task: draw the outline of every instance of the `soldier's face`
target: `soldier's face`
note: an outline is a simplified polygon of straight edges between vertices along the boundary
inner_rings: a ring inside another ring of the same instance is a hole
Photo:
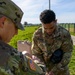
[[[45,32],[49,35],[50,35],[54,32],[56,28],[57,20],[54,21],[53,21],[50,23],[46,24],[42,23],[43,28]]]
[[[11,41],[9,40],[13,39],[11,38],[18,33],[18,28],[16,28],[14,23],[12,21],[5,17],[2,17],[6,19],[2,20],[1,27],[0,28],[1,28],[0,32],[2,32],[0,34],[3,41],[7,43]]]

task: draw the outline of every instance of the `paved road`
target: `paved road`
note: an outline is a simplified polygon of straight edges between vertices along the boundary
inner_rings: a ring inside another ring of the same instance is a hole
[[[73,41],[73,45],[75,45],[75,36],[71,35]]]

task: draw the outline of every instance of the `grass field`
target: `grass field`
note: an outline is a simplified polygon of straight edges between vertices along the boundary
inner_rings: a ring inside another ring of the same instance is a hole
[[[31,43],[32,39],[32,36],[34,32],[38,27],[39,29],[39,26],[29,26],[31,27],[27,27],[26,26],[25,31],[20,31],[20,29],[18,35],[17,35],[11,40],[9,44],[13,46],[15,48],[17,48],[17,41],[20,40],[29,40]],[[74,45],[73,55],[72,53],[72,58],[69,65],[71,75],[75,75],[75,47]],[[75,35],[75,34],[72,33],[72,32],[70,33],[74,35]]]
[[[34,32],[39,26],[28,26],[30,27],[25,27],[25,30],[23,31],[20,30],[18,31],[18,35],[14,36],[14,37],[10,42],[9,44],[15,48],[17,48],[17,41],[20,40],[29,40],[31,43],[32,37],[32,36]]]
[[[69,66],[71,75],[75,75],[75,47],[74,45],[74,50],[73,51],[71,60]]]

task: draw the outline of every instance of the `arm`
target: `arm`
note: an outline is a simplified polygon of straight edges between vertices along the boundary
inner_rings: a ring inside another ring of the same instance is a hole
[[[61,71],[65,70],[64,69],[69,63],[71,59],[73,49],[73,45],[71,37],[69,33],[64,37],[61,47],[61,48],[63,51],[64,52],[63,57],[60,63],[56,64],[56,65],[53,69],[54,72],[56,69],[56,72],[60,70]]]
[[[40,59],[42,61],[44,61],[43,56],[43,52],[42,51],[38,46],[38,41],[37,37],[33,37],[32,41],[32,45],[31,49],[32,51],[32,55],[34,55]]]

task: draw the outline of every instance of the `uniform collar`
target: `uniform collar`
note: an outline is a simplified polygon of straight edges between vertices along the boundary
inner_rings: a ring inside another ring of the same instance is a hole
[[[60,35],[59,26],[57,25],[56,29],[52,35],[54,38]]]
[[[53,35],[48,35],[48,34],[44,32],[44,30],[42,28],[43,31],[42,31],[44,35],[50,37],[54,38],[60,35],[59,26],[57,24],[55,31],[51,34]]]

